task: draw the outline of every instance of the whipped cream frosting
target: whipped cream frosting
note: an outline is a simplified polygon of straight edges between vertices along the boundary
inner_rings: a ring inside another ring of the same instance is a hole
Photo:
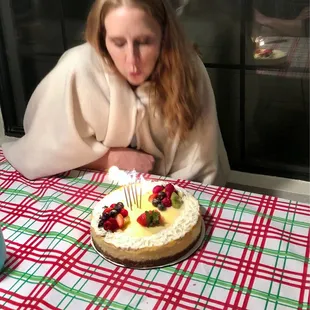
[[[186,233],[190,231],[197,222],[200,215],[200,207],[198,201],[190,194],[185,190],[175,185],[176,190],[181,194],[183,202],[182,206],[180,209],[180,214],[171,225],[157,233],[149,236],[137,237],[130,236],[126,234],[126,230],[113,232],[107,231],[102,227],[98,228],[99,219],[105,206],[110,206],[111,204],[121,200],[125,200],[124,193],[122,190],[114,191],[105,197],[95,205],[92,216],[91,225],[94,230],[95,230],[96,234],[103,237],[105,242],[110,243],[119,248],[126,249],[139,249],[147,247],[161,246],[178,239],[182,238]],[[167,182],[148,182],[144,182],[142,189],[142,195],[152,190],[153,187],[157,185],[165,185]]]

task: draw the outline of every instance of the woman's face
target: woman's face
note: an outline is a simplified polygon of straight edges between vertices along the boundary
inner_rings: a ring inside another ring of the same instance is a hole
[[[130,84],[134,86],[138,86],[148,79],[154,69],[160,53],[162,34],[161,28],[155,19],[139,8],[123,6],[119,8],[111,10],[107,15],[105,19],[106,38],[105,39],[107,49],[117,69]]]

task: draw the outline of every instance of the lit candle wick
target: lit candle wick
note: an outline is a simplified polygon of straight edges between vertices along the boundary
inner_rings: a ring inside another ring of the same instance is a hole
[[[114,180],[121,185],[122,185],[127,206],[132,210],[133,205],[136,205],[136,207],[141,208],[142,198],[142,189],[141,180],[140,183],[140,191],[137,190],[137,172],[134,170],[128,173],[119,169],[118,167],[114,166],[109,169],[108,174],[111,179]]]

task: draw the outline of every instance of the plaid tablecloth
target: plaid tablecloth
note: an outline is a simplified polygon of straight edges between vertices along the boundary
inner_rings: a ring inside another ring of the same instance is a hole
[[[116,187],[103,172],[74,171],[54,177],[31,181],[24,178],[11,167],[0,152],[0,221],[7,248],[7,259],[0,275],[0,309],[7,309],[149,309],[310,309],[310,272],[309,265],[310,243],[310,205],[256,194],[180,180],[171,180],[194,194],[201,204],[206,228],[206,236],[202,247],[194,256],[174,266],[149,270],[137,270],[118,267],[102,259],[90,245],[90,217],[94,204]],[[159,179],[155,176],[143,175],[147,179]]]
[[[308,37],[278,37],[263,37],[265,44],[263,48],[277,49],[287,53],[287,62],[280,66],[271,66],[265,70],[263,69],[257,70],[257,74],[271,75],[284,76],[282,77],[300,78],[309,79],[309,44],[310,42]]]

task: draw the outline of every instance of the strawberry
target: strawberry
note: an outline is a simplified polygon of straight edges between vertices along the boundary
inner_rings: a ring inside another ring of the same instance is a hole
[[[108,213],[114,209],[110,207],[108,208],[106,208],[104,209],[104,213]]]
[[[114,209],[116,205],[115,203],[114,203],[110,205],[110,208]]]
[[[157,198],[157,194],[153,194],[149,196],[148,201],[151,202],[152,202],[154,198]]]
[[[137,219],[137,222],[141,225],[145,227],[151,227],[159,225],[161,220],[161,216],[159,212],[156,210],[152,210],[150,211],[146,211],[140,215]]]
[[[122,214],[117,214],[117,217],[116,215],[115,219],[117,223],[119,228],[122,228],[124,225],[124,216],[123,218]]]
[[[158,185],[154,187],[152,191],[154,193],[152,194],[157,194],[162,191],[164,190],[164,186],[160,185]]]
[[[137,219],[137,222],[142,226],[146,227],[148,226],[147,223],[146,213],[142,213]]]
[[[160,202],[167,208],[172,206],[172,202],[171,202],[170,198],[166,197]]]
[[[124,218],[128,216],[128,211],[127,210],[123,208],[124,209],[121,209],[120,213]]]

